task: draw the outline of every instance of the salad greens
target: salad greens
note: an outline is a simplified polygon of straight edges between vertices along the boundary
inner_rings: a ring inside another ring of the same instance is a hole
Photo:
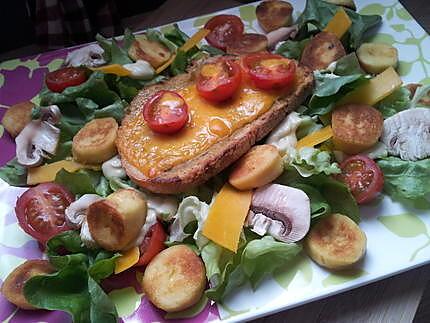
[[[293,243],[285,243],[274,240],[271,236],[267,236],[260,238],[255,238],[253,233],[249,232],[242,237],[241,246],[236,254],[210,241],[201,251],[201,256],[205,264],[206,274],[210,284],[210,289],[206,290],[206,296],[211,299],[217,301],[221,301],[223,297],[236,288],[249,281],[252,287],[256,288],[263,278],[272,273],[277,269],[287,265],[289,261],[301,251],[301,246]]]
[[[0,178],[12,186],[27,186],[27,169],[23,166],[18,163],[16,159],[17,158],[14,158],[5,165],[4,166],[0,168]]]
[[[87,194],[97,194],[105,197],[111,193],[112,193],[112,190],[107,179],[103,176],[101,172],[86,169],[82,169],[76,172],[72,173],[62,169],[56,174],[55,182],[62,185],[68,189],[71,193],[80,195]]]
[[[308,188],[305,192],[311,192],[309,196],[311,203],[312,218],[327,214],[331,211],[343,214],[351,218],[354,222],[358,223],[360,220],[360,214],[358,206],[354,198],[346,185],[322,173],[305,178],[300,175],[295,168],[289,167],[276,181],[281,184],[299,188],[304,184],[311,187],[315,190],[310,191]],[[314,194],[316,190],[321,194]],[[324,214],[319,214],[325,209]]]
[[[411,104],[410,91],[405,87],[401,87],[396,90],[390,95],[377,104],[377,108],[382,114],[385,119],[392,116],[397,113],[406,109],[408,109]]]
[[[133,63],[133,62],[128,55],[128,50],[135,39],[135,37],[129,28],[124,31],[123,47],[120,46],[115,38],[111,40],[106,39],[102,35],[98,34],[95,37],[99,45],[103,48],[104,52],[103,54],[105,61],[111,64],[118,64],[122,65],[126,64]]]
[[[298,24],[303,35],[303,30],[308,31],[308,23],[320,30],[323,30],[339,9],[339,6],[318,0],[307,0],[305,9],[298,19]],[[380,24],[383,19],[378,15],[361,15],[350,9],[344,8],[352,22],[352,24],[346,36],[348,47],[352,50],[357,49],[361,43],[366,32],[370,29]]]
[[[295,155],[290,163],[286,163],[294,167],[301,176],[306,178],[316,174],[324,173],[326,175],[339,174],[341,171],[337,164],[331,162],[331,156],[329,152],[309,147],[306,147],[296,151]]]
[[[283,42],[276,48],[275,53],[291,59],[296,59],[296,60],[300,59],[302,53],[306,45],[309,41],[309,37],[304,39],[300,40],[288,40]]]
[[[417,161],[406,161],[396,157],[389,157],[380,160],[377,162],[384,175],[384,189],[389,195],[395,199],[402,200],[416,201],[427,198],[430,191],[430,159],[425,159]]]
[[[47,252],[50,262],[57,270],[54,274],[35,276],[29,279],[24,286],[24,293],[27,300],[33,305],[42,309],[66,311],[72,315],[74,322],[117,322],[118,314],[113,303],[99,285],[100,280],[109,276],[113,273],[115,266],[115,259],[120,255],[98,250],[91,250],[84,247],[78,233],[74,231],[66,231],[50,239],[47,244]],[[67,254],[63,255],[66,250]]]

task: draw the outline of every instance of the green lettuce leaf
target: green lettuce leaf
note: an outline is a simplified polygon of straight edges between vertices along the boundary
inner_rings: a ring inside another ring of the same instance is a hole
[[[194,242],[200,250],[202,248],[210,241],[202,235],[203,225],[209,212],[209,207],[206,203],[202,202],[195,196],[188,196],[182,200],[174,217],[174,220],[170,229],[169,243],[182,242],[189,236],[193,236]],[[187,227],[193,222],[198,224],[196,228],[190,232],[187,232]]]
[[[275,53],[291,59],[294,59],[299,60],[303,51],[304,48],[309,41],[310,40],[309,38],[305,38],[305,39],[297,41],[293,40],[288,40],[283,42],[276,48]]]
[[[384,174],[384,191],[394,199],[401,200],[418,201],[426,198],[430,192],[430,159],[425,159],[417,161],[406,161],[396,157],[389,157],[376,161]]]
[[[302,177],[309,177],[313,175],[323,173],[327,175],[335,174],[339,174],[341,171],[337,163],[333,162],[332,164],[331,156],[329,152],[309,147],[305,147],[295,152],[294,158],[288,164],[295,168]]]
[[[59,184],[63,185],[70,191],[75,194],[97,194],[105,197],[111,193],[112,193],[108,180],[103,176],[101,172],[86,169],[82,169],[76,172],[69,172],[62,168],[57,174],[54,181]]]
[[[120,46],[115,38],[109,40],[105,38],[101,34],[97,34],[95,37],[98,43],[104,50],[103,56],[108,64],[118,64],[122,65],[126,64],[133,63],[133,62],[128,55],[128,50],[134,40],[134,36],[131,31],[127,29],[124,36],[124,47]]]
[[[212,56],[220,55],[224,55],[226,54],[223,50],[207,45],[203,45],[199,48],[203,51],[208,53]]]
[[[202,250],[201,256],[205,264],[206,272],[211,288],[206,291],[206,296],[211,299],[217,301],[221,300],[234,289],[249,281],[252,287],[256,288],[266,276],[271,274],[278,268],[285,266],[301,251],[301,246],[293,243],[288,243],[278,242],[270,236],[266,236],[262,238],[252,239],[245,245],[240,248],[236,254],[219,246],[210,241]]]
[[[312,115],[324,115],[330,112],[334,107],[337,101],[339,101],[345,95],[369,80],[365,75],[360,74],[356,74],[344,76],[337,75],[326,71],[315,71],[314,74],[316,86],[315,87],[314,93],[310,100],[308,109],[305,113]]]
[[[390,95],[378,103],[377,107],[382,114],[385,119],[399,112],[409,108],[411,102],[410,95],[410,91],[405,87],[401,87],[396,90]]]
[[[301,183],[295,183],[291,185],[291,186],[304,191],[310,200],[311,214],[311,224],[312,224],[321,217],[332,213],[330,205],[320,192],[315,188],[310,185]]]
[[[334,72],[334,74],[341,76],[346,76],[350,75],[357,74],[365,75],[365,73],[362,69],[359,62],[356,54],[355,53],[351,53],[341,58],[336,62],[336,66]]]
[[[164,37],[175,44],[175,45],[179,47],[183,45],[189,38],[187,34],[180,30],[179,26],[175,23],[169,29],[164,32]]]
[[[16,158],[14,158],[6,164],[0,168],[0,178],[12,186],[27,186],[27,169],[21,165],[17,162]]]
[[[155,41],[160,43],[167,47],[172,53],[176,52],[179,46],[175,44],[175,43],[168,39],[159,31],[155,29],[148,29],[145,34],[148,39],[148,40]]]
[[[305,9],[298,19],[299,29],[307,28],[308,23],[314,26],[319,30],[322,31],[333,17],[339,9],[339,6],[319,0],[307,0]],[[348,47],[352,50],[358,48],[361,43],[366,32],[370,29],[380,24],[382,20],[381,16],[377,15],[361,15],[354,11],[346,8],[344,8],[352,22],[352,24],[348,31],[346,37],[348,40]]]
[[[354,222],[358,223],[360,220],[360,214],[358,206],[354,198],[348,188],[345,184],[332,178],[322,173],[305,178],[300,175],[294,167],[289,167],[276,181],[281,184],[299,188],[298,185],[305,184],[312,187],[318,191],[331,208],[331,212],[343,214],[351,218]],[[320,198],[315,202],[321,202]],[[311,204],[312,206],[312,199]]]
[[[115,306],[97,283],[101,279],[108,277],[114,272],[115,260],[119,255],[104,251],[87,249],[80,240],[79,233],[75,231],[66,231],[50,239],[47,244],[47,251],[50,261],[58,271],[52,274],[36,276],[28,280],[24,286],[24,295],[31,304],[42,309],[66,311],[72,315],[74,322],[117,322],[118,316]]]

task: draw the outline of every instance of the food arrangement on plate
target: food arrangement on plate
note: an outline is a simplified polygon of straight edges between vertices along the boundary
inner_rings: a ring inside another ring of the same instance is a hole
[[[397,48],[381,43],[363,43],[364,35],[382,22],[380,16],[357,14],[353,1],[329,1],[309,0],[297,21],[293,21],[293,6],[284,0],[263,1],[256,7],[256,15],[264,34],[245,33],[243,21],[235,15],[217,15],[209,19],[203,28],[190,37],[175,25],[163,31],[152,30],[136,35],[127,30],[121,42],[96,36],[98,43],[83,47],[69,54],[63,67],[46,75],[38,106],[25,101],[9,108],[2,121],[5,129],[16,139],[16,158],[0,170],[0,178],[14,186],[31,186],[17,200],[15,210],[20,227],[37,241],[47,260],[29,260],[15,269],[2,284],[2,294],[21,309],[49,309],[69,312],[76,322],[115,322],[119,318],[115,306],[103,289],[106,281],[130,269],[140,271],[144,294],[157,308],[181,318],[181,312],[200,305],[202,299],[221,302],[239,286],[249,282],[256,290],[265,277],[281,267],[288,267],[302,250],[324,270],[337,271],[359,266],[366,252],[366,234],[360,227],[360,205],[372,202],[383,192],[404,204],[424,199],[430,191],[419,175],[428,169],[430,112],[429,85],[403,84],[396,71],[398,60]]]

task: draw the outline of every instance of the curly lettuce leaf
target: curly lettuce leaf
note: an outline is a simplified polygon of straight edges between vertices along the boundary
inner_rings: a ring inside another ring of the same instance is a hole
[[[427,198],[430,191],[430,159],[425,159],[417,161],[406,161],[396,157],[389,157],[377,161],[378,165],[381,169],[384,175],[384,189],[386,193],[394,199],[401,200],[418,201]]]
[[[305,147],[295,152],[295,155],[292,160],[288,164],[295,168],[299,174],[303,177],[309,177],[313,175],[323,173],[327,175],[339,174],[341,171],[337,163],[331,161],[331,156],[329,152],[309,147]]]
[[[209,213],[209,207],[206,203],[202,202],[195,196],[190,196],[183,199],[179,206],[170,229],[169,243],[182,242],[188,237],[192,236],[199,250],[207,244],[209,240],[203,236],[202,232],[204,223]],[[192,223],[197,223],[197,226],[190,232],[187,230]]]
[[[211,299],[216,301],[220,301],[233,290],[248,281],[254,289],[259,285],[264,278],[274,272],[276,269],[287,265],[302,249],[300,245],[292,243],[287,243],[276,241],[272,236],[266,236],[262,238],[250,240],[246,245],[241,247],[236,254],[219,246],[210,241],[202,250],[201,256],[205,264],[206,274],[211,288],[206,291],[206,296]]]
[[[394,115],[399,112],[409,108],[410,104],[411,106],[410,91],[405,87],[401,87],[396,90],[390,95],[377,104],[377,108],[382,114],[385,119]]]

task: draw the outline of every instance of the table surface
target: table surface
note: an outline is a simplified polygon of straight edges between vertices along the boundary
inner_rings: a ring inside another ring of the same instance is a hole
[[[277,323],[282,322],[413,322],[430,322],[430,313],[426,306],[430,303],[430,287],[426,290],[430,276],[430,265],[428,265],[345,293],[327,298],[254,321],[260,323],[273,322]],[[124,25],[135,30],[139,30],[185,19],[240,5],[245,1],[229,0],[181,0],[179,5],[177,0],[167,0],[163,5],[154,11],[128,18],[123,21]],[[428,0],[403,0],[402,3],[422,26],[430,33],[430,7],[427,3]],[[20,56],[33,54],[30,46],[28,52],[19,51]]]

